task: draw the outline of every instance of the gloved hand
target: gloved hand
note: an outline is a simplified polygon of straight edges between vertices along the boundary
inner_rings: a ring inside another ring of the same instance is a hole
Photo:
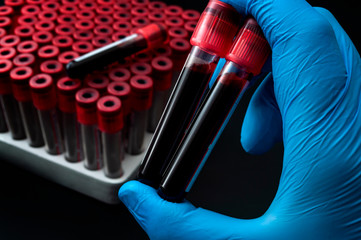
[[[323,9],[312,7],[304,0],[224,0],[232,5],[243,14],[250,14],[254,16],[261,27],[272,49],[272,64],[273,80],[263,82],[252,98],[244,120],[241,136],[241,141],[245,150],[251,153],[263,153],[272,147],[275,142],[283,140],[284,146],[284,163],[278,191],[268,211],[260,218],[249,220],[242,220],[229,217],[200,208],[196,208],[188,202],[177,204],[168,202],[159,198],[155,190],[134,180],[122,186],[118,195],[139,223],[152,239],[326,239],[361,239],[361,61],[358,53],[348,37],[331,14]]]

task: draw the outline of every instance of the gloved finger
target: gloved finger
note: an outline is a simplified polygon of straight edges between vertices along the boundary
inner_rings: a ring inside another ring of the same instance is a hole
[[[271,74],[265,78],[252,97],[250,102],[243,122],[241,134],[241,144],[245,151],[252,154],[261,154],[269,150],[276,143],[282,140],[282,118],[274,94],[273,81]]]

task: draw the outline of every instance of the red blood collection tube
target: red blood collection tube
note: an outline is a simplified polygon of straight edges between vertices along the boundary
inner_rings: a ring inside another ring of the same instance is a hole
[[[111,25],[114,21],[114,20],[111,15],[106,15],[102,14],[104,15],[99,15],[94,18],[94,21],[95,25],[105,25],[103,24],[107,25]]]
[[[85,9],[83,9],[81,10],[76,13],[76,17],[79,19],[86,19],[90,20],[94,18],[95,17],[95,13],[91,10]]]
[[[61,25],[63,24],[72,26],[77,20],[75,16],[67,14],[64,14],[60,15],[57,19],[58,24]]]
[[[134,55],[133,58],[134,62],[139,62],[150,63],[153,58],[153,53],[150,51],[146,51],[148,52],[142,52]]]
[[[170,45],[164,45],[154,49],[153,51],[156,56],[161,56],[170,57],[172,54],[172,49],[168,46]]]
[[[112,178],[118,178],[122,176],[123,172],[121,165],[121,163],[124,157],[124,146],[122,137],[123,119],[122,106],[121,102],[117,97],[113,96],[104,96],[98,100],[97,105],[97,112],[99,127],[101,134],[103,154],[104,172],[107,177]]]
[[[78,30],[73,33],[73,37],[75,41],[91,41],[93,39],[93,35],[95,35],[90,31],[89,31]]]
[[[9,6],[0,6],[0,16],[12,16],[14,12],[13,8]]]
[[[46,60],[40,64],[40,71],[43,73],[49,74],[52,78],[54,83],[57,83],[59,79],[63,76],[64,72],[64,70],[63,66],[59,61],[55,60]]]
[[[113,34],[113,30],[110,26],[106,25],[100,25],[96,26],[93,30],[94,34],[98,36],[111,36]]]
[[[57,12],[46,10],[44,10],[40,12],[38,16],[39,20],[42,20],[53,21],[53,22],[57,20],[58,16]]]
[[[21,119],[20,111],[12,92],[10,76],[10,72],[13,66],[11,61],[6,59],[0,59],[0,101],[3,111],[6,123],[7,126],[11,133],[12,138],[16,140],[24,139],[26,137],[23,125]]]
[[[209,154],[224,128],[229,118],[252,77],[260,73],[261,69],[267,58],[270,52],[269,46],[262,33],[261,29],[253,18],[248,18],[241,29],[229,53],[226,57],[227,61],[210,92],[196,116],[172,160],[172,161],[164,175],[158,191],[159,195],[165,199],[171,201],[180,202],[191,187],[205,163]]]
[[[17,26],[14,30],[14,34],[20,37],[22,41],[23,40],[31,40],[32,36],[33,35],[35,31],[33,27],[29,25],[19,25],[21,26]]]
[[[84,165],[87,169],[92,170],[96,170],[102,168],[102,158],[101,145],[100,134],[98,129],[97,112],[97,108],[96,104],[100,96],[98,91],[94,89],[90,88],[83,88],[77,92],[75,96],[76,100],[76,105],[77,119],[80,125],[82,140],[83,140],[84,160]]]
[[[31,68],[26,66],[14,68],[10,73],[12,85],[13,96],[17,101],[22,119],[26,137],[30,146],[33,147],[39,147],[44,145],[44,141],[42,136],[40,124],[38,115],[32,101],[31,92],[29,84],[29,79],[33,76],[33,72]]]
[[[99,93],[100,95],[104,95],[106,92],[107,86],[109,83],[109,78],[101,74],[94,74],[90,75],[87,75],[85,79],[85,85],[88,87],[96,89]]]
[[[151,12],[148,16],[149,21],[152,22],[164,23],[166,19],[166,15],[162,12]]]
[[[133,63],[130,67],[130,70],[133,75],[151,75],[152,71],[152,69],[151,65],[145,62],[135,62],[137,63]]]
[[[20,25],[29,25],[33,26],[37,21],[37,18],[35,16],[27,15],[23,15],[25,16],[21,16],[17,19],[17,23]]]
[[[147,8],[146,7],[148,6],[149,2],[148,0],[131,0],[131,4],[135,7]]]
[[[187,40],[180,38],[174,38],[176,39],[172,39],[169,43],[170,48],[172,49],[172,53],[171,58],[173,62],[174,66],[174,69],[172,79],[172,86],[171,88],[173,89],[182,70],[184,64],[188,56],[190,49],[191,51],[191,46],[188,40]]]
[[[148,111],[152,105],[153,85],[153,80],[148,76],[135,75],[130,79],[131,91],[132,112],[131,113],[129,127],[129,131],[127,136],[125,136],[126,140],[126,150],[129,154],[134,155],[141,153],[143,150],[144,138],[147,126],[147,119]]]
[[[95,10],[98,16],[99,15],[112,15],[114,12],[113,8],[110,6],[106,6],[102,5],[104,6],[97,6],[99,7],[95,9]]]
[[[132,7],[133,6],[129,3],[127,2],[118,2],[120,3],[115,3],[113,6],[115,10],[115,11],[119,11],[119,10],[121,11],[130,12],[130,10]]]
[[[168,33],[171,39],[177,38],[181,38],[188,39],[188,34],[187,30],[183,29],[185,28],[179,27],[171,27],[170,29],[169,27]]]
[[[63,126],[62,127],[64,138],[65,155],[65,159],[70,162],[78,162],[84,159],[80,126],[77,120],[76,109],[76,103],[75,96],[76,92],[80,89],[81,85],[81,81],[77,79],[71,79],[67,77],[63,77],[57,82],[57,86],[58,106],[61,113]]]
[[[74,31],[75,33],[75,28],[70,25],[65,24],[61,24],[55,27],[55,34],[58,35],[65,35],[69,36],[73,35]]]
[[[38,31],[42,31],[51,32],[55,29],[55,25],[54,22],[47,20],[39,20],[41,21],[37,21],[34,25],[34,28]]]
[[[12,60],[16,55],[16,50],[14,48],[10,47],[0,47],[0,59],[5,59]]]
[[[21,40],[19,36],[15,35],[6,35],[0,39],[0,45],[3,47],[15,47],[19,44]]]
[[[200,13],[198,11],[194,10],[184,10],[181,15],[182,19],[185,21],[198,21],[200,17]]]
[[[56,59],[59,54],[59,48],[53,45],[46,45],[39,48],[37,53],[40,60],[43,61],[52,59]]]
[[[165,3],[161,1],[153,1],[149,3],[148,6],[149,10],[156,12],[160,12],[167,7],[166,3]]]
[[[91,0],[89,1],[83,1],[78,4],[79,8],[85,10],[95,10],[97,7],[97,3]]]
[[[120,11],[117,11],[113,13],[113,17],[114,21],[129,22],[132,17],[130,13],[128,12],[123,11],[119,10]]]
[[[96,49],[102,47],[111,43],[112,41],[109,37],[105,36],[97,36],[92,39],[92,43],[94,47],[94,49]]]
[[[0,27],[5,29],[10,32],[10,31],[12,27],[12,21],[9,17],[5,16],[0,16]]]
[[[229,50],[240,23],[241,17],[237,11],[231,6],[225,3],[215,0],[211,0],[204,11],[191,40],[193,47],[189,55],[172,93],[140,167],[138,176],[140,181],[157,188],[161,180],[162,173],[167,166],[182,139],[189,124],[200,102],[208,87],[208,83],[220,57],[224,57]],[[216,21],[216,25],[212,24]]]
[[[184,28],[188,33],[189,37],[189,39],[192,35],[197,25],[197,22],[195,21],[189,21],[185,23]]]
[[[55,37],[52,40],[52,44],[60,49],[60,52],[63,52],[67,50],[70,50],[72,46],[73,42],[72,36],[60,35]]]
[[[160,45],[167,41],[168,37],[167,32],[164,26],[159,24],[151,24],[143,28],[136,30],[135,33],[123,39],[110,44],[101,48],[97,49],[74,60],[69,63],[66,68],[68,76],[74,78],[80,78],[88,73],[93,70],[99,70],[112,63],[122,59],[135,53],[140,51],[145,50],[151,49]]]
[[[28,40],[21,42],[17,47],[18,54],[19,53],[24,53],[33,54],[35,56],[37,54],[38,46],[39,46],[37,42],[29,40]]]
[[[133,31],[135,29],[136,31],[136,29],[144,27],[150,24],[150,20],[149,22],[148,18],[144,17],[140,17],[136,16],[138,17],[134,17],[131,19],[131,23],[133,27]]]
[[[92,20],[88,19],[82,19],[75,22],[75,28],[78,30],[86,31],[93,30],[93,29],[95,26],[94,22]]]
[[[179,6],[174,5],[171,5],[167,6],[164,10],[165,14],[169,17],[180,17],[183,11],[183,9]]]
[[[77,6],[72,4],[62,4],[59,8],[59,12],[62,14],[75,15],[78,10]]]
[[[172,75],[173,65],[172,61],[167,57],[158,56],[154,58],[151,62],[152,70],[153,68],[152,77],[154,86],[152,106],[151,107],[148,114],[148,120],[147,131],[153,133],[157,126],[162,114],[167,102],[169,95],[169,91],[171,87],[172,79]]]
[[[180,17],[169,17],[165,20],[165,24],[166,24],[168,28],[176,27],[181,28],[184,26],[184,22],[182,18]]]
[[[51,76],[47,74],[41,73],[36,75],[31,78],[29,84],[31,88],[31,92],[33,103],[36,109],[38,114],[43,137],[45,144],[45,148],[48,153],[54,155],[58,155],[63,153],[63,145],[60,127],[58,114],[56,106],[57,104],[55,87]]]
[[[33,54],[27,53],[20,53],[22,54],[18,54],[15,58],[14,56],[13,62],[14,66],[19,67],[21,67],[28,66],[33,68],[35,63],[35,58]]]
[[[112,26],[114,30],[114,31],[119,32],[130,32],[132,30],[132,26],[129,22],[117,21],[115,22],[114,22]]]
[[[41,10],[39,6],[35,5],[24,5],[21,9],[21,15],[32,15],[37,16],[40,12]]]
[[[46,45],[51,44],[51,42],[53,38],[53,34],[49,32],[45,31],[38,31],[40,32],[35,32],[33,36],[32,35],[32,40],[38,44],[39,46],[40,47]]]
[[[66,51],[58,55],[58,61],[64,65],[64,67],[71,61],[76,58],[80,56],[79,55],[77,52],[71,51]]]
[[[77,41],[73,43],[72,50],[78,53],[80,54],[78,55],[88,55],[86,54],[93,51],[93,46],[90,42],[84,41]],[[78,59],[82,57],[83,56],[81,56],[68,63],[68,66],[67,64],[66,69],[68,69],[69,64],[71,64]],[[73,76],[70,76],[68,73],[69,77],[71,77]],[[80,76],[79,74],[78,76]],[[89,69],[88,70],[89,72]]]
[[[54,12],[58,11],[59,7],[60,9],[60,3],[59,3],[55,1],[48,1],[44,2],[42,5],[41,3],[41,7],[43,10],[50,11],[56,11]]]
[[[129,82],[129,81],[131,77],[131,72],[126,68],[121,67],[117,67],[109,71],[108,75],[110,80],[112,81],[121,82]]]

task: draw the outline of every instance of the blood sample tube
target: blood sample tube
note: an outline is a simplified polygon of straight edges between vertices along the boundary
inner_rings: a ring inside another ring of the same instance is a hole
[[[183,29],[185,28],[179,27],[173,27],[168,30],[168,33],[171,39],[178,38],[180,38],[189,39],[187,30]]]
[[[200,13],[198,11],[194,10],[184,10],[181,15],[182,19],[186,21],[198,21],[200,17]]]
[[[59,48],[53,45],[46,45],[44,46],[39,48],[38,53],[38,57],[43,61],[52,59],[56,59],[58,57],[60,50],[59,52]]]
[[[133,63],[130,67],[130,70],[133,75],[146,75],[150,76],[152,72],[152,68],[151,65],[145,62],[135,62],[137,63]]]
[[[3,110],[6,123],[11,133],[12,138],[16,140],[24,139],[26,137],[23,125],[21,119],[19,108],[12,94],[10,75],[10,72],[13,66],[11,61],[6,59],[0,59],[0,102]]]
[[[131,91],[132,113],[131,111],[129,130],[128,136],[126,136],[127,141],[126,146],[126,150],[129,154],[133,155],[141,153],[143,151],[143,147],[144,137],[147,125],[147,119],[148,111],[152,104],[153,82],[151,78],[148,76],[135,75],[130,79]]]
[[[167,41],[168,37],[167,32],[164,26],[159,24],[151,24],[143,28],[136,30],[135,33],[123,39],[103,47],[95,50],[76,59],[70,62],[67,66],[67,70],[68,76],[74,78],[78,78],[83,76],[93,70],[100,69],[110,64],[133,54],[142,50],[151,49],[160,45]]]
[[[129,82],[129,81],[131,77],[131,72],[126,68],[121,67],[117,67],[109,71],[108,75],[110,80],[112,81],[121,82]]]
[[[76,43],[75,41],[72,47],[72,50],[80,54],[81,55],[86,55],[90,52],[93,51],[93,46],[90,42],[82,41],[77,41]],[[70,63],[71,65],[72,63],[77,60],[75,59],[73,61],[69,62],[67,66],[66,67],[67,70]],[[76,74],[75,75],[79,76],[83,76],[85,75]],[[77,59],[78,59],[82,57],[82,56],[78,58]],[[73,77],[74,79],[74,74]],[[70,75],[69,77],[71,77]]]
[[[111,25],[114,21],[114,19],[109,15],[99,15],[95,17],[94,20],[95,25]]]
[[[40,32],[35,32],[33,36],[32,35],[32,40],[38,44],[40,46],[38,47],[43,46],[49,44],[51,44],[51,42],[53,38],[53,34],[49,32],[45,31],[38,31]]]
[[[44,145],[44,141],[42,135],[40,125],[39,118],[33,104],[31,94],[29,83],[29,79],[33,76],[33,72],[31,68],[26,66],[14,68],[10,73],[12,85],[13,96],[17,101],[20,111],[21,117],[25,131],[26,137],[30,146],[35,147],[39,147]]]
[[[90,19],[83,19],[76,21],[75,26],[75,28],[78,30],[87,31],[92,30],[95,26],[94,22]]]
[[[38,31],[42,31],[51,32],[55,29],[55,25],[54,22],[47,20],[41,20],[39,21],[34,24],[34,28]]]
[[[166,104],[169,96],[169,91],[171,86],[172,80],[172,74],[173,64],[171,60],[167,57],[163,57],[159,56],[154,58],[151,63],[153,69],[152,76],[154,86],[153,97],[153,102],[151,107],[149,111],[147,128],[148,132],[154,132],[157,126]]]
[[[38,17],[40,20],[44,20],[53,21],[53,22],[57,20],[58,17],[57,12],[45,10],[39,13]]]
[[[54,83],[57,83],[59,79],[63,76],[64,71],[62,70],[64,69],[62,64],[59,61],[55,60],[48,60],[41,63],[40,67],[40,71],[43,73],[49,74],[52,78]]]
[[[166,19],[166,15],[162,12],[158,12],[158,11],[156,12],[151,12],[148,16],[149,21],[153,23],[153,22],[164,23]]]
[[[95,10],[97,6],[97,3],[92,1],[92,0],[88,1],[83,1],[79,3],[79,8],[85,10]]]
[[[52,11],[56,12],[59,8],[60,7],[60,3],[59,3],[55,1],[48,1],[44,2],[41,6],[42,9],[48,11]]]
[[[96,49],[102,47],[111,43],[112,41],[109,37],[105,36],[97,36],[92,39],[92,43],[94,47],[94,49]]]
[[[18,54],[15,58],[14,56],[13,62],[14,66],[19,67],[23,66],[27,66],[34,67],[35,62],[35,58],[33,54],[27,53],[20,53],[22,54]],[[34,69],[33,70],[34,72]]]
[[[120,11],[116,11],[113,13],[113,17],[114,21],[126,22],[130,22],[131,17],[132,17],[130,13],[128,12],[123,11],[119,10]]]
[[[45,148],[48,153],[53,155],[57,155],[63,153],[63,146],[61,133],[58,114],[56,106],[56,93],[52,78],[49,74],[37,74],[31,78],[29,84],[31,88],[31,91],[33,102],[39,116],[40,124],[45,144]]]
[[[96,89],[99,93],[100,95],[104,95],[105,94],[107,90],[107,86],[109,83],[109,79],[108,77],[101,74],[96,74],[92,75],[87,75],[85,79],[85,85],[88,87]]]
[[[171,5],[167,6],[164,10],[165,14],[169,17],[176,17],[181,16],[181,15],[183,11],[183,9],[179,6],[174,5]]]
[[[140,167],[139,174],[139,179],[143,182],[152,186],[158,187],[161,180],[162,173],[173,155],[185,133],[185,131],[193,116],[201,99],[207,88],[211,76],[217,64],[220,57],[224,57],[230,48],[235,35],[239,26],[241,17],[238,13],[232,6],[216,0],[211,0],[203,13],[196,30],[193,35],[191,42],[193,46],[169,100]],[[216,21],[216,25],[212,24]]]
[[[81,9],[83,10],[78,11],[76,14],[77,19],[86,19],[90,20],[94,18],[95,17],[95,13],[91,10],[85,9]]]
[[[83,147],[85,159],[84,160],[84,165],[87,169],[92,170],[96,170],[102,168],[103,164],[102,159],[101,145],[100,134],[98,129],[97,114],[97,108],[96,104],[100,96],[98,91],[92,88],[83,88],[77,92],[75,96],[76,100],[76,105],[77,119],[80,125],[82,140],[83,138]]]
[[[60,49],[60,52],[64,52],[65,51],[70,50],[73,43],[73,40],[71,36],[64,35],[60,35],[55,37],[52,39],[52,44]]]
[[[176,83],[181,71],[184,64],[191,48],[189,41],[181,38],[174,38],[176,39],[172,39],[169,43],[170,48],[172,49],[172,53],[171,58],[173,62],[174,66],[172,78],[172,84],[171,88],[173,89]]]
[[[94,34],[98,36],[111,36],[113,34],[113,30],[110,26],[106,25],[100,25],[96,26],[93,30]]]
[[[3,47],[15,47],[19,44],[21,40],[19,36],[15,35],[6,35],[0,39],[0,45]]]
[[[78,30],[73,33],[73,37],[75,41],[91,41],[93,39],[93,35],[95,35],[90,31],[86,31]]]
[[[182,200],[186,192],[188,192],[204,164],[211,150],[219,137],[235,108],[249,82],[253,76],[259,74],[270,52],[269,46],[262,33],[261,29],[253,18],[248,18],[240,31],[230,52],[226,57],[227,61],[201,108],[198,112],[185,137],[179,147],[162,179],[158,193],[166,200],[178,202]]]
[[[20,43],[17,47],[17,51],[20,53],[26,53],[35,55],[38,49],[38,44],[36,42],[29,40],[28,40]]]
[[[33,35],[35,30],[34,29],[32,26],[28,25],[19,25],[21,26],[17,26],[14,30],[14,34],[20,37],[22,41],[23,40],[31,40],[32,36]]]
[[[5,59],[12,60],[16,55],[16,50],[14,48],[10,47],[0,47],[0,59]]]
[[[40,12],[41,11],[39,6],[35,5],[24,5],[21,9],[21,15],[35,15],[35,16],[39,14]]]
[[[73,35],[74,31],[75,33],[75,28],[70,25],[65,24],[61,24],[55,27],[55,31],[56,35],[64,35],[69,36]]]
[[[124,148],[122,136],[123,120],[123,116],[121,102],[117,97],[113,96],[104,96],[98,100],[97,104],[98,118],[99,128],[101,132],[102,146],[103,152],[104,172],[107,177],[112,178],[118,178],[122,176],[123,172],[121,165],[121,163],[124,157]]]
[[[71,51],[66,51],[58,55],[58,61],[64,65],[64,69],[66,65],[67,64],[74,59],[80,56],[79,55],[77,52]]]
[[[149,3],[148,6],[149,10],[156,12],[162,12],[164,8],[168,7],[167,6],[166,3],[165,3],[161,1],[153,1]]]
[[[17,19],[17,23],[20,25],[29,25],[33,26],[37,21],[37,18],[35,16],[27,15],[23,15],[25,16],[21,16]]]
[[[0,16],[0,27],[5,29],[10,32],[12,29],[12,21],[9,17],[5,16]]]
[[[62,77],[57,83],[58,105],[61,112],[63,128],[65,153],[65,159],[71,162],[78,162],[83,160],[83,153],[82,140],[81,135],[80,126],[77,120],[75,94],[80,89],[81,85],[81,81],[77,79],[71,79],[67,77]]]
[[[60,26],[61,25],[65,24],[66,25],[72,26],[77,20],[75,16],[67,14],[63,14],[61,15],[57,18],[57,21]]]

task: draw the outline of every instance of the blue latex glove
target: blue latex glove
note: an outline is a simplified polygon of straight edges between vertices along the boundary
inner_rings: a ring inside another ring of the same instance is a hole
[[[278,141],[283,140],[284,146],[284,163],[278,191],[270,207],[264,215],[256,219],[242,220],[229,217],[200,208],[196,208],[188,202],[177,204],[168,202],[159,198],[155,190],[136,181],[129,182],[120,189],[119,196],[139,223],[152,239],[322,239],[361,239],[361,69],[360,57],[349,38],[331,14],[323,9],[311,7],[305,0],[227,0],[243,14],[251,14],[256,18],[272,48],[272,62],[273,80],[263,82],[251,100],[242,128],[241,141],[245,150],[252,153],[262,153],[268,150]]]

